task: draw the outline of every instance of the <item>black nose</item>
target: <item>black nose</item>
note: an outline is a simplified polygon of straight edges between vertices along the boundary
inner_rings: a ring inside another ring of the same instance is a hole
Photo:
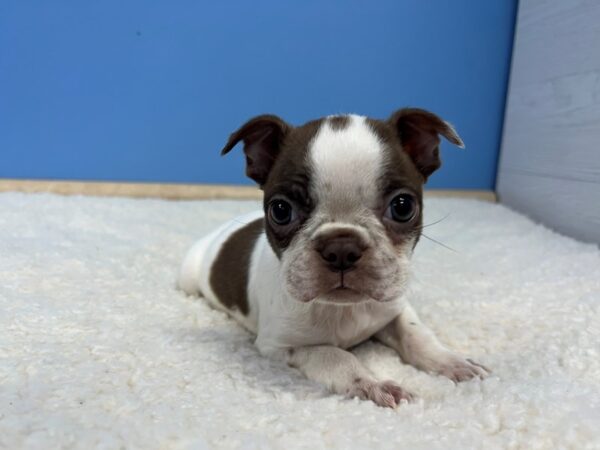
[[[328,240],[318,250],[321,256],[331,270],[338,272],[344,271],[353,268],[355,264],[362,256],[363,251],[357,240],[351,237],[336,237]]]

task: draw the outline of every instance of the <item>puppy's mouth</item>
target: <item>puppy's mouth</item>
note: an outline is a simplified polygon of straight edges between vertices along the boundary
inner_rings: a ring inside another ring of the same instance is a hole
[[[354,304],[368,301],[372,299],[364,294],[351,288],[339,286],[315,298],[314,301],[321,303],[344,304]]]
[[[372,302],[382,303],[393,300],[401,294],[401,280],[396,280],[392,272],[381,271],[369,266],[354,267],[350,270],[334,271],[324,267],[317,266],[308,271],[305,275],[290,270],[288,274],[288,288],[292,297],[304,303],[354,304]]]
[[[370,296],[350,285],[349,284],[347,278],[347,271],[341,271],[338,282],[329,290],[315,299],[320,302],[343,304],[358,303],[371,300]]]

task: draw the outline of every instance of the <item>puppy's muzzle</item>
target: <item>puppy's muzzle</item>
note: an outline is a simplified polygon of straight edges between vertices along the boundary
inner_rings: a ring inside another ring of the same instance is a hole
[[[346,230],[338,230],[338,231],[322,234],[315,241],[315,249],[320,255],[321,259],[327,268],[333,272],[342,272],[354,269],[361,258],[367,246],[362,237],[358,234],[352,231]]]

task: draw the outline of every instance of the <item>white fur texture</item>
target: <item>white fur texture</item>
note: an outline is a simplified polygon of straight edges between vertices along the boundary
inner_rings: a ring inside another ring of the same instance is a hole
[[[223,314],[173,288],[184,252],[198,238],[229,218],[257,208],[257,202],[171,202],[155,200],[106,199],[18,194],[0,194],[0,448],[348,448],[599,448],[600,440],[600,250],[558,235],[498,205],[465,200],[437,199],[425,201],[425,224],[449,216],[424,232],[457,250],[458,254],[422,238],[414,255],[415,295],[412,303],[422,319],[451,348],[473,357],[493,370],[491,378],[456,385],[444,378],[431,376],[401,363],[393,350],[369,341],[353,352],[382,379],[391,379],[419,397],[415,403],[391,411],[367,402],[329,395],[295,371],[260,357],[248,332]]]
[[[365,117],[354,115],[348,115],[348,125],[340,130],[333,129],[327,120],[324,123],[310,145],[309,157],[312,171],[313,192],[321,197],[317,203],[320,209],[325,209],[329,215],[333,215],[337,212],[342,215],[348,214],[347,210],[349,205],[372,205],[377,201],[378,189],[378,183],[384,162],[384,152],[377,136],[365,122]],[[339,212],[335,210],[335,204],[339,204],[343,208]],[[362,200],[357,202],[357,196]]]

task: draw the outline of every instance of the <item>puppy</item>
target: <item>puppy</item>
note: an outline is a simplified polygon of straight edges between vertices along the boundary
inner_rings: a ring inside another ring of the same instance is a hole
[[[353,115],[330,116],[295,127],[272,115],[264,115],[253,118],[232,134],[222,151],[225,155],[243,140],[247,174],[264,192],[264,211],[238,218],[222,226],[195,244],[185,256],[179,278],[179,287],[188,294],[202,295],[213,306],[228,313],[256,335],[256,345],[262,355],[281,360],[338,394],[370,400],[381,406],[395,407],[403,400],[410,401],[411,394],[394,382],[379,380],[347,350],[371,337],[396,350],[404,361],[420,369],[459,381],[486,376],[488,371],[485,367],[444,347],[420,320],[406,298],[410,257],[422,231],[423,183],[440,166],[439,149],[440,135],[461,148],[464,144],[453,127],[432,113],[419,109],[401,109],[384,121]]]

